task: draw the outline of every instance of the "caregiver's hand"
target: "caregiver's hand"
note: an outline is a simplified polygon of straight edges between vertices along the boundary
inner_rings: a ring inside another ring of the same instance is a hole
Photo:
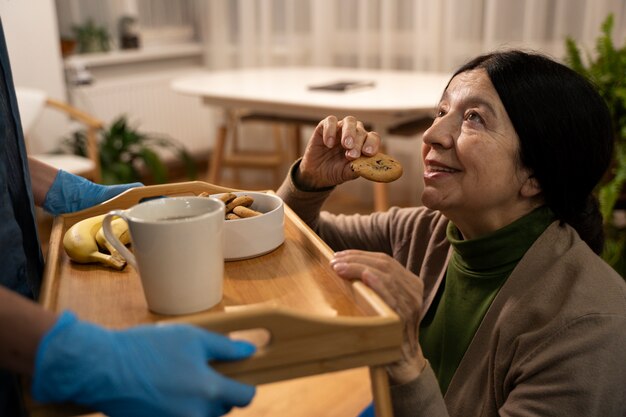
[[[71,313],[65,312],[43,338],[37,349],[32,390],[34,398],[41,402],[62,402],[69,401],[89,406],[110,416],[215,417],[229,412],[232,407],[248,405],[254,394],[256,388],[224,377],[209,366],[210,360],[234,360],[246,358],[254,353],[254,346],[246,342],[238,341],[188,325],[139,326],[120,331],[113,331],[79,320]]]
[[[330,265],[338,275],[345,279],[359,279],[372,289],[398,314],[404,325],[402,352],[403,358],[387,367],[390,378],[395,384],[402,384],[413,380],[419,376],[426,363],[419,342],[419,333],[420,315],[423,303],[423,283],[421,279],[412,273],[391,257],[386,254],[356,250],[347,250],[335,253]]]
[[[43,204],[43,208],[51,214],[56,215],[73,212],[85,209],[101,203],[116,196],[121,193],[131,188],[144,186],[141,182],[113,185],[104,185],[98,184],[81,177],[62,170],[59,171],[46,195]]]
[[[380,144],[380,136],[374,132],[367,132],[362,123],[352,116],[348,116],[338,122],[336,116],[328,116],[318,124],[309,141],[296,176],[296,183],[304,189],[318,189],[337,185],[358,177],[350,168],[350,162],[363,154],[369,156],[377,154]]]

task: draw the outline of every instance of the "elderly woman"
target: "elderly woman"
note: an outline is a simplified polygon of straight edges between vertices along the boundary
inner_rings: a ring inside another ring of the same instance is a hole
[[[597,256],[603,247],[602,220],[592,191],[609,166],[613,147],[609,110],[591,84],[570,69],[543,56],[519,51],[508,51],[479,56],[455,72],[438,103],[434,123],[423,135],[423,207],[397,208],[368,215],[333,215],[319,210],[335,186],[355,178],[349,163],[361,155],[374,155],[380,147],[380,137],[350,116],[340,121],[330,115],[316,127],[302,159],[296,162],[278,193],[336,252],[331,266],[343,279],[360,279],[394,308],[405,324],[402,359],[388,366],[395,416],[622,416],[626,415],[626,286],[623,279]]]

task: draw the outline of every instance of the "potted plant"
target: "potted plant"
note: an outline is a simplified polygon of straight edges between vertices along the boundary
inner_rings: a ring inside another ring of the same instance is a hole
[[[101,131],[99,143],[99,151],[102,180],[103,184],[115,184],[141,181],[143,171],[150,175],[155,183],[165,183],[168,178],[168,171],[157,151],[164,150],[171,152],[181,161],[189,178],[194,179],[196,175],[196,166],[194,161],[188,153],[183,145],[171,138],[159,135],[142,133],[130,125],[126,116],[120,116],[107,128]],[[87,156],[87,138],[84,130],[79,130],[63,141],[62,149],[81,156]]]
[[[580,50],[573,39],[567,37],[566,44],[567,52],[566,61],[570,67],[590,80],[597,86],[599,92],[608,105],[612,119],[615,138],[615,146],[612,164],[606,176],[596,189],[605,225],[606,243],[602,256],[610,264],[624,277],[626,277],[626,227],[622,224],[616,224],[614,217],[614,211],[619,204],[624,202],[624,185],[626,181],[626,45],[616,48],[612,40],[611,34],[614,21],[613,15],[609,15],[601,26],[601,33],[596,42],[594,56],[587,52],[583,60]]]
[[[103,26],[99,26],[94,23],[93,20],[88,20],[84,25],[77,25],[72,28],[75,35],[79,53],[85,53],[106,52],[110,50],[110,37],[107,30]]]

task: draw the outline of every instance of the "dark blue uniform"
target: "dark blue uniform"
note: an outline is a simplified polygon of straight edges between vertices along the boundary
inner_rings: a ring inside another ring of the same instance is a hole
[[[27,158],[7,49],[1,22],[0,23],[0,182],[0,284],[31,299],[38,297],[43,269],[43,259],[38,238]],[[16,416],[25,415],[21,402],[20,388],[17,376],[4,370],[0,370],[0,416]]]

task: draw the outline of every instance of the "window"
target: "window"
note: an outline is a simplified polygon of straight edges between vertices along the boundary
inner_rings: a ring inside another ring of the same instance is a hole
[[[119,27],[120,19],[124,17],[134,17],[137,21],[141,45],[147,47],[158,45],[189,42],[198,39],[198,25],[196,21],[196,0],[129,0],[122,2],[106,2],[99,0],[56,0],[57,12],[60,33],[63,38],[76,39],[75,27],[86,25],[90,20],[97,27],[105,29],[109,36],[111,49],[119,49]]]

